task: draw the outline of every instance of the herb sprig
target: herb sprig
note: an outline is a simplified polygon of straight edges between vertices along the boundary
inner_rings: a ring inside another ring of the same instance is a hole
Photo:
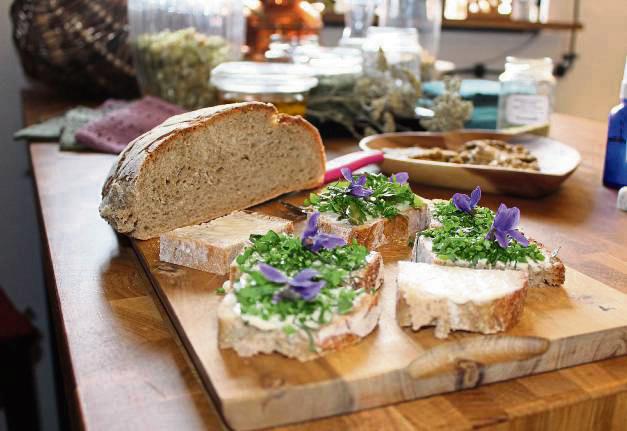
[[[421,208],[424,204],[422,199],[413,193],[408,184],[389,180],[385,175],[366,173],[365,188],[372,190],[372,194],[366,197],[359,197],[348,193],[351,183],[347,181],[340,181],[330,184],[319,194],[312,193],[304,204],[322,212],[329,212],[337,214],[340,220],[347,219],[352,225],[359,225],[365,223],[368,219],[381,217],[392,218],[400,213],[399,207],[406,205],[413,208]]]
[[[471,213],[459,211],[452,202],[435,202],[434,216],[440,222],[441,226],[423,231],[420,235],[433,239],[433,251],[439,258],[447,260],[465,260],[475,264],[484,259],[492,265],[497,262],[510,263],[508,262],[525,263],[530,260],[537,261],[543,261],[545,257],[536,244],[531,243],[526,247],[511,239],[507,248],[503,248],[496,242],[485,238],[492,225],[494,218],[494,212],[488,208],[476,206]]]
[[[241,273],[239,285],[234,291],[242,314],[257,316],[264,320],[269,320],[276,316],[280,321],[285,322],[284,329],[288,335],[293,331],[288,327],[293,324],[306,331],[317,327],[330,321],[335,313],[344,314],[351,311],[356,297],[366,292],[362,289],[355,290],[347,284],[353,272],[365,266],[368,252],[366,248],[355,243],[340,247],[313,252],[304,246],[299,238],[270,231],[264,235],[250,235],[252,244],[235,260]],[[318,272],[317,278],[325,281],[324,285],[313,300],[298,299],[279,301],[273,301],[273,297],[283,287],[265,278],[259,270],[260,261],[279,269],[291,278],[302,269],[311,268]]]

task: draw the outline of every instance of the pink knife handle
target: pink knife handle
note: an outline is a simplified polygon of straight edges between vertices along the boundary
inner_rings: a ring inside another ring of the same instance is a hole
[[[337,180],[342,177],[341,169],[346,167],[353,171],[370,164],[378,164],[382,163],[384,159],[384,155],[382,151],[358,151],[341,156],[328,162],[326,166],[326,171],[324,179],[324,184]]]

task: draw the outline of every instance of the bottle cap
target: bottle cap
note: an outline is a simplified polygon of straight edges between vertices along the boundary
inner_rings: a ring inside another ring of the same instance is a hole
[[[627,56],[625,62],[625,66],[621,87],[620,96],[620,100],[627,99]]]

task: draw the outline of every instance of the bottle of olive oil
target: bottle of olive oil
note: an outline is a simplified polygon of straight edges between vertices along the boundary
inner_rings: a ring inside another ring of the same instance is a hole
[[[616,106],[610,111],[609,118],[607,143],[603,182],[606,187],[619,188],[623,186],[627,186],[627,57],[625,67],[620,94],[621,103]]]

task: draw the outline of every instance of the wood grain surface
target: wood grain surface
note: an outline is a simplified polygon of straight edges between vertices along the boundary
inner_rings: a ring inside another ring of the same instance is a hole
[[[564,288],[537,288],[529,290],[522,319],[513,329],[501,334],[489,336],[457,332],[445,340],[435,339],[432,327],[417,332],[400,328],[396,319],[396,290],[397,261],[408,259],[411,248],[406,245],[389,245],[380,249],[385,262],[384,283],[381,293],[382,314],[377,329],[358,344],[305,363],[276,354],[242,358],[231,349],[218,349],[218,325],[217,310],[222,297],[215,292],[229,278],[159,261],[159,238],[146,241],[131,240],[161,300],[192,359],[207,390],[213,397],[228,425],[237,430],[249,430],[314,419],[478,386],[627,354],[627,294],[611,288],[569,268]],[[285,217],[285,209],[274,201],[255,208],[256,212]],[[289,197],[290,204],[301,205],[308,193]],[[304,220],[297,223],[297,231],[303,230]]]
[[[77,426],[92,429],[219,429],[223,424],[169,323],[128,241],[116,235],[97,214],[100,188],[114,157],[96,154],[62,153],[55,144],[33,144],[30,149],[40,208],[44,242],[51,279],[49,286],[65,377],[66,388]],[[624,430],[627,416],[627,356],[482,387],[289,426],[281,430],[475,429]],[[615,209],[616,192],[600,185],[606,128],[603,123],[554,114],[550,136],[574,146],[582,153],[582,165],[558,192],[540,200],[506,198],[508,203],[520,207],[527,232],[551,245],[563,245],[560,254],[567,265],[620,291],[627,292],[627,215]],[[62,97],[26,92],[24,98],[25,122],[32,123],[54,115],[73,104]],[[325,143],[330,158],[353,150],[357,143],[349,140],[330,140]],[[431,198],[449,196],[449,190],[415,186],[415,191]],[[494,208],[504,197],[487,194],[482,202]]]

